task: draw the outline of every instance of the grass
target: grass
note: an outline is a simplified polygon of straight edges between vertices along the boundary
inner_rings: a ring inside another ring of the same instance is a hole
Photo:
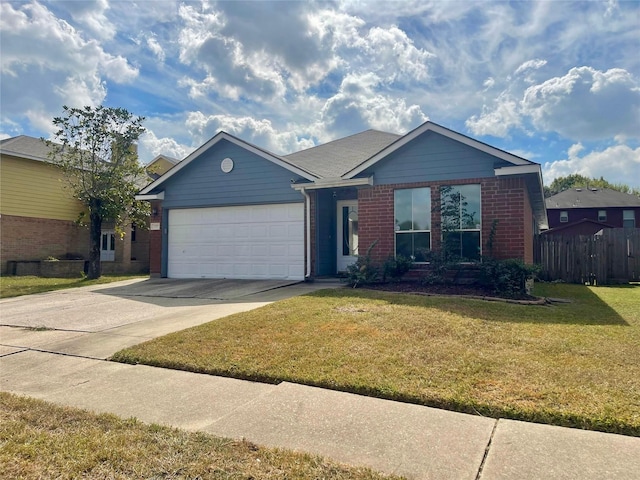
[[[93,280],[89,280],[82,278],[46,278],[34,276],[0,276],[0,298],[6,298],[71,288],[103,284],[124,280],[144,277],[144,275],[125,275],[121,276],[113,275],[103,275],[99,279]]]
[[[124,420],[112,415],[98,415],[72,408],[54,406],[45,402],[0,392],[0,478],[48,478],[119,479],[145,478],[260,479],[306,479],[313,478],[371,480],[387,478],[368,469],[344,466],[316,456],[260,447],[244,441],[234,441],[200,433],[191,433],[172,428],[144,424],[134,419]]]
[[[598,287],[538,284],[535,294],[570,299],[572,303],[543,306],[531,306],[348,289],[327,290],[277,303],[162,337],[116,353],[112,359],[123,362],[138,363],[273,383],[288,381],[438,407],[463,412],[640,436],[640,286]]]

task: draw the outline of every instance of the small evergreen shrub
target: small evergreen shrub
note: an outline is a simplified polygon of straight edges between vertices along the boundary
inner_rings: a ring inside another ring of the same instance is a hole
[[[383,283],[390,281],[398,281],[410,270],[413,264],[412,259],[401,255],[394,256],[390,255],[383,264],[382,271],[382,279]]]
[[[359,256],[356,262],[348,266],[346,272],[346,280],[348,284],[354,288],[360,285],[372,284],[378,281],[379,275],[379,269],[372,261],[370,253],[377,243],[377,239],[367,250],[366,255]]]
[[[527,295],[527,281],[534,278],[540,269],[538,265],[529,265],[518,259],[499,260],[491,258],[484,258],[480,268],[480,273],[479,284],[495,293],[508,297],[519,297]]]

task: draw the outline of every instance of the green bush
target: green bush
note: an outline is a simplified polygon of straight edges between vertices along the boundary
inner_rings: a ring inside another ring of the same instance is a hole
[[[377,239],[367,250],[366,255],[359,256],[356,262],[348,266],[346,272],[346,282],[355,289],[358,285],[365,285],[377,282],[379,277],[379,269],[373,262],[370,255],[371,251],[377,243]]]
[[[461,258],[444,251],[425,251],[424,256],[429,265],[428,269],[425,274],[421,277],[420,282],[424,285],[447,285],[455,283],[459,272],[462,267],[461,262]]]
[[[489,289],[494,293],[498,293],[504,296],[511,297],[518,297],[527,295],[527,280],[533,278],[540,270],[539,266],[525,264],[522,260],[518,259],[497,260],[492,258],[484,258],[480,266],[480,273],[479,284]]]
[[[383,283],[389,281],[398,281],[410,270],[413,264],[412,259],[401,255],[394,256],[390,255],[383,264],[382,271],[382,279]]]

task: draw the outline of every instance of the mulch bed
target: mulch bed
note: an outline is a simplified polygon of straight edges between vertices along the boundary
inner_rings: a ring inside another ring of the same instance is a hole
[[[544,303],[544,299],[528,295],[519,296],[515,298],[511,297],[502,296],[493,292],[489,289],[476,285],[457,285],[453,284],[435,285],[424,285],[419,282],[405,282],[395,282],[375,284],[359,287],[374,290],[403,293],[426,295],[436,295],[461,296],[478,299],[479,298],[490,300],[500,300],[509,302],[526,303]]]

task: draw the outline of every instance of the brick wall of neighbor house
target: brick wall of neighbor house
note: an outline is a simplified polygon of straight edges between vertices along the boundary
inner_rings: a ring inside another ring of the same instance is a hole
[[[162,246],[162,226],[161,222],[162,218],[162,203],[159,201],[151,201],[151,207],[152,213],[150,217],[150,223],[160,223],[161,227],[160,230],[151,230],[148,232],[149,236],[149,267],[151,276],[161,276]],[[155,210],[155,216],[153,213]]]
[[[494,220],[497,221],[493,249],[494,256],[501,259],[512,258],[519,258],[529,262],[533,262],[533,234],[532,211],[528,201],[526,186],[523,179],[515,178],[492,178],[461,179],[447,183],[447,185],[481,184],[482,218],[482,235],[481,242],[483,255],[489,254],[486,244],[490,236]],[[376,247],[370,252],[374,262],[381,262],[394,253],[394,190],[408,188],[431,187],[432,221],[431,240],[432,250],[439,250],[441,234],[439,223],[440,191],[440,183],[432,182],[413,183],[376,186],[359,190],[358,194],[359,232],[360,254],[365,254],[370,245],[377,241]]]
[[[89,252],[89,233],[87,227],[80,227],[71,221],[15,216],[3,214],[0,217],[0,246],[1,270],[2,274],[7,273],[7,261],[43,260],[50,256],[60,258],[68,254],[78,254],[87,259]]]
[[[623,210],[635,210],[636,227],[640,227],[640,207],[601,207],[599,208],[547,208],[548,220],[550,229],[559,227],[563,227],[569,224],[577,222],[583,219],[598,221],[598,212],[605,209],[607,217],[606,221],[602,222],[612,227],[622,228],[623,224]],[[568,211],[568,222],[560,222],[560,215],[561,211]]]

